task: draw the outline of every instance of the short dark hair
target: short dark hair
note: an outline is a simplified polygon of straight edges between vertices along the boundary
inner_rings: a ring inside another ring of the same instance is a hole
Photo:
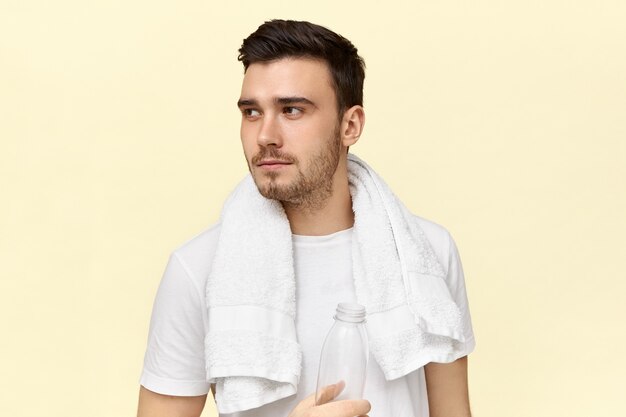
[[[355,105],[363,105],[363,86],[365,75],[365,62],[358,54],[357,48],[346,38],[324,27],[304,21],[282,20],[277,19],[266,22],[244,40],[239,52],[238,60],[244,64],[244,73],[251,64],[258,62],[267,62],[289,57],[303,57],[322,60],[327,63],[332,79],[337,101],[338,110],[340,115],[347,109]]]

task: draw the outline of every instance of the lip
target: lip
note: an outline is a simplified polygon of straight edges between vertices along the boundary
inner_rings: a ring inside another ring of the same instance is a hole
[[[289,162],[279,160],[275,160],[271,159],[273,160],[264,160],[258,163],[257,166],[262,168],[269,169],[277,169],[286,166],[291,165],[291,163]]]

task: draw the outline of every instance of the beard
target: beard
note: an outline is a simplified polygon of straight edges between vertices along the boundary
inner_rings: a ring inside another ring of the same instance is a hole
[[[326,139],[324,145],[319,152],[309,157],[304,168],[296,157],[284,153],[274,147],[264,147],[254,156],[249,164],[250,171],[260,193],[266,198],[280,201],[286,207],[312,210],[321,209],[332,194],[333,186],[333,177],[339,163],[341,151],[341,144],[339,136],[339,124],[331,136]],[[277,181],[282,174],[279,172],[255,173],[252,169],[259,161],[270,158],[288,162],[297,169],[296,177],[288,183],[281,184]]]

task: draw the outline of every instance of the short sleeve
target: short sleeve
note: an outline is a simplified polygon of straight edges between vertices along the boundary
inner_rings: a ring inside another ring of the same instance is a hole
[[[210,386],[206,379],[204,352],[204,341],[206,314],[202,295],[194,280],[189,276],[190,272],[175,251],[169,259],[154,302],[144,363],[140,384],[151,391],[165,395],[184,396],[194,396],[208,393]]]
[[[475,347],[475,341],[468,301],[462,264],[457,247],[451,236],[447,233],[448,241],[448,260],[446,282],[451,295],[458,307],[461,313],[463,329],[465,340],[460,357],[471,353]]]

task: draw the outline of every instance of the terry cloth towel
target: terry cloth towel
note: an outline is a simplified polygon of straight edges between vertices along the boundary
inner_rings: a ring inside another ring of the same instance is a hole
[[[281,203],[262,197],[249,174],[236,188],[225,203],[221,215],[221,231],[206,289],[206,298],[209,320],[205,346],[207,381],[216,384],[216,404],[220,413],[232,413],[261,406],[296,393],[301,367],[301,351],[296,337],[295,322],[295,283],[291,229]],[[353,272],[357,301],[366,306],[370,351],[388,380],[403,376],[430,362],[451,362],[458,358],[464,341],[460,310],[452,299],[444,280],[444,270],[438,261],[429,242],[414,217],[369,166],[354,155],[348,154],[349,183],[355,217],[353,232]]]

